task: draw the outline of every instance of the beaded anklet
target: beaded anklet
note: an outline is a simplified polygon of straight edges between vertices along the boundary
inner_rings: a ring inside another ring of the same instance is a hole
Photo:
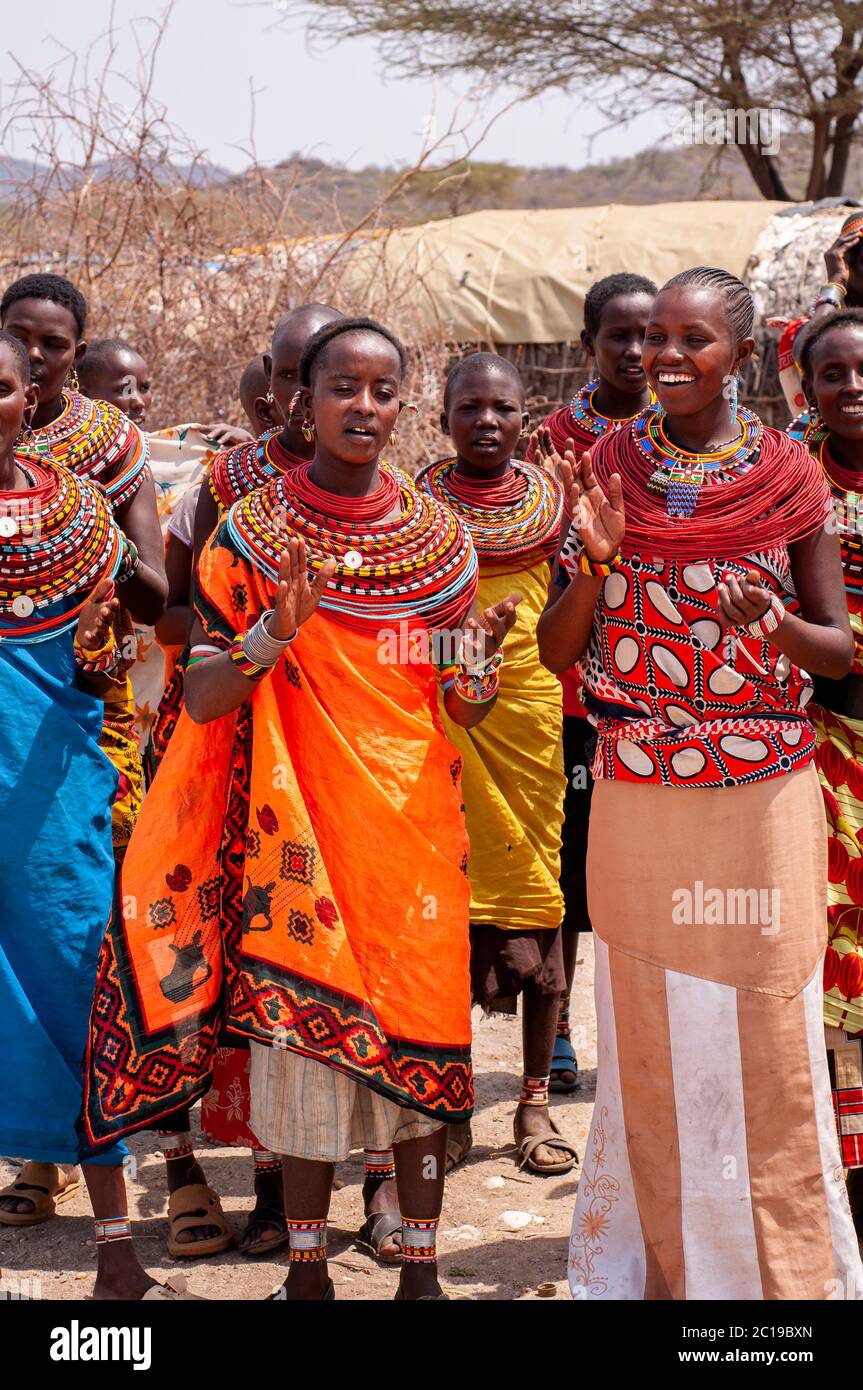
[[[524,1074],[519,1100],[520,1105],[532,1107],[547,1107],[549,1100],[549,1073],[542,1077],[535,1077]]]
[[[289,1258],[291,1263],[324,1262],[327,1258],[327,1219],[307,1220],[297,1220],[286,1218],[286,1225],[289,1235]]]
[[[274,1172],[281,1169],[281,1160],[277,1155],[267,1150],[255,1148],[253,1151],[255,1174]]]
[[[116,1243],[120,1240],[132,1240],[131,1222],[128,1217],[116,1217],[112,1218],[96,1219],[94,1223],[95,1229],[95,1242],[97,1246]]]
[[[158,1146],[163,1157],[168,1161],[191,1157],[194,1151],[189,1132],[177,1131],[157,1131]]]
[[[413,1219],[402,1216],[402,1258],[405,1263],[414,1264],[431,1264],[436,1262],[436,1242],[439,1219]]]
[[[390,1180],[395,1179],[395,1166],[392,1148],[382,1151],[365,1149],[365,1173],[367,1177],[374,1177],[383,1180]]]

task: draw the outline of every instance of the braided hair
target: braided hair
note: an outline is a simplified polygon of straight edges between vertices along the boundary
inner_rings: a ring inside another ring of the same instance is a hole
[[[324,364],[329,346],[335,339],[348,333],[371,333],[384,338],[395,348],[399,358],[401,373],[406,371],[408,360],[407,352],[400,340],[389,330],[370,317],[340,318],[325,324],[312,335],[304,347],[299,363],[299,379],[302,386],[308,389],[312,387],[313,373]]]
[[[626,295],[645,294],[652,298],[657,294],[657,286],[647,277],[629,272],[621,272],[609,275],[594,283],[587,292],[584,304],[584,324],[586,332],[593,338],[598,332],[603,309],[612,299]]]
[[[817,343],[829,332],[852,327],[863,327],[863,308],[853,307],[821,316],[801,329],[799,353],[799,362],[803,376],[810,376],[811,372],[813,351]]]
[[[726,316],[732,328],[736,344],[751,336],[754,323],[754,301],[748,288],[740,279],[724,269],[715,267],[697,266],[679,273],[666,282],[662,290],[675,286],[695,286],[716,290],[721,298]]]

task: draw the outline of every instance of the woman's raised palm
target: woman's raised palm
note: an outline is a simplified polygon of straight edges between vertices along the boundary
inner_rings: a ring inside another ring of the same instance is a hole
[[[599,564],[616,558],[625,533],[625,514],[620,475],[615,473],[608,479],[607,494],[597,481],[592,468],[590,450],[585,451],[579,460],[576,455],[574,441],[569,440],[564,455],[554,454],[554,471],[567,499],[568,509],[573,518],[588,557]]]

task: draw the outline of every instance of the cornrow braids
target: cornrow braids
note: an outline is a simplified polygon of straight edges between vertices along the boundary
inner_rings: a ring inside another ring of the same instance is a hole
[[[29,356],[27,350],[21,341],[10,334],[0,330],[0,343],[11,348],[16,359],[23,386],[29,385],[31,380],[31,370]]]
[[[584,304],[584,326],[588,334],[594,336],[599,330],[603,308],[613,299],[625,295],[646,294],[652,298],[657,294],[657,287],[653,281],[644,276],[628,272],[622,272],[609,275],[594,283],[587,292]]]
[[[327,349],[335,339],[348,333],[370,333],[383,337],[394,347],[398,355],[402,376],[406,370],[408,361],[407,352],[400,340],[388,329],[373,319],[366,317],[337,319],[325,324],[312,335],[306,344],[300,358],[298,371],[301,386],[311,389],[314,373],[325,362]]]
[[[58,303],[73,315],[80,338],[84,334],[87,316],[87,303],[81,291],[65,277],[48,273],[37,273],[22,277],[7,288],[0,302],[0,322],[4,321],[11,305],[25,298],[48,300]]]
[[[809,376],[811,372],[813,351],[816,345],[830,332],[852,327],[863,327],[863,308],[852,307],[818,317],[815,321],[811,322],[802,329],[798,359],[803,376]]]
[[[733,329],[736,344],[751,336],[754,323],[754,301],[748,288],[740,279],[724,269],[715,267],[697,266],[679,273],[666,282],[662,290],[678,285],[703,287],[716,290],[721,297],[727,318]]]
[[[524,384],[517,367],[512,361],[497,354],[489,352],[474,352],[458,360],[451,368],[448,374],[444,389],[443,406],[447,412],[454,390],[460,378],[470,371],[495,371],[508,376],[517,386],[521,402],[524,402],[525,395]]]

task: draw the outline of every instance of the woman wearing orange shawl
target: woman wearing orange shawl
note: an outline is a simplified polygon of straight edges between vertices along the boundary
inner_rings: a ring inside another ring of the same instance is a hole
[[[461,807],[459,761],[441,726],[429,637],[464,622],[476,591],[476,556],[457,518],[378,461],[398,417],[404,349],[370,320],[340,320],[319,330],[304,352],[301,372],[308,429],[317,435],[315,458],[235,504],[201,559],[185,708],[154,782],[123,873],[124,918],[114,920],[100,965],[88,1059],[87,1130],[102,1141],[146,1124],[204,1093],[223,1023],[252,1041],[252,1127],[263,1143],[283,1156],[291,1264],[283,1298],[332,1298],[326,1263],[326,1222],[334,1166],[354,1146],[395,1147],[404,1244],[399,1298],[440,1298],[434,1247],[442,1197],[447,1122],[471,1115],[467,846]],[[465,625],[481,650],[472,667],[457,663],[444,680],[446,713],[465,727],[479,721],[494,702],[501,642],[516,616],[508,598]]]

